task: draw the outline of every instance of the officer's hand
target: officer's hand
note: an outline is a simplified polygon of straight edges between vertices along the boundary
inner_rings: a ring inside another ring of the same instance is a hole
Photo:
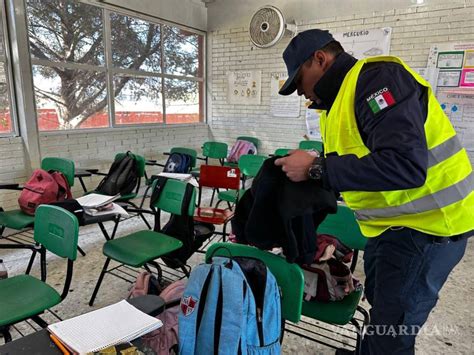
[[[290,180],[294,182],[298,182],[303,181],[308,179],[308,171],[318,153],[314,152],[310,152],[302,150],[294,150],[289,152],[289,156],[281,158],[275,160],[275,165],[280,166]]]

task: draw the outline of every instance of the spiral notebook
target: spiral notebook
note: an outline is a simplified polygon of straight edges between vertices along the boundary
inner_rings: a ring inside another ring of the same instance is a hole
[[[83,354],[99,351],[108,347],[122,343],[128,342],[152,331],[157,329],[162,326],[162,322],[154,317],[150,316],[139,310],[124,300],[117,303],[76,317],[53,324],[48,326],[48,330],[53,334],[67,347],[76,354]]]

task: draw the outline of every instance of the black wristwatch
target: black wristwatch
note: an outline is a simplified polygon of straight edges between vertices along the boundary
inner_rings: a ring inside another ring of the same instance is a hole
[[[323,175],[323,168],[322,159],[321,157],[317,157],[313,162],[308,171],[308,177],[313,180],[321,180]]]

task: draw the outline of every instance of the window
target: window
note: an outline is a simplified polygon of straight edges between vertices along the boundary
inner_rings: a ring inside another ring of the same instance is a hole
[[[204,114],[203,66],[204,38],[201,34],[100,8],[93,5],[70,0],[27,0],[27,7],[29,39],[32,59],[36,103],[40,130],[99,128],[127,125],[192,123],[202,121]]]
[[[6,36],[5,26],[6,22],[5,3],[0,4],[0,79],[0,135],[9,135],[16,132],[15,131],[12,108],[15,106],[12,103],[12,96],[10,70],[10,65],[8,47],[8,40]]]

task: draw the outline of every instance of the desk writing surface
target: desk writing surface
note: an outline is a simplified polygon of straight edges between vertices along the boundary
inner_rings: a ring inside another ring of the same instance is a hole
[[[27,354],[44,355],[62,355],[62,353],[51,340],[49,336],[50,333],[45,329],[39,331],[15,340],[4,345],[0,346],[0,355],[23,355]],[[150,315],[155,316],[163,311],[164,301],[160,297],[152,295],[147,295],[129,300],[128,301],[137,308]],[[133,341],[135,345],[139,346],[140,341]]]

